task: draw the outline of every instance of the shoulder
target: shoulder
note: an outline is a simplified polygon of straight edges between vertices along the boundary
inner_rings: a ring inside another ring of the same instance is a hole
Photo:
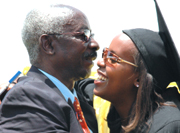
[[[154,119],[156,119],[158,117],[162,117],[163,121],[164,120],[169,121],[180,120],[180,110],[178,108],[170,106],[163,106],[161,107],[156,111],[154,115]],[[165,117],[162,116],[167,116]]]
[[[179,109],[174,107],[168,106],[163,106],[159,108],[155,113],[152,118],[151,124],[150,131],[149,133],[161,133],[161,132],[163,133],[164,131],[169,132],[179,131],[180,133],[180,113]]]
[[[56,112],[57,109],[63,109],[61,108],[67,106],[69,107],[68,103],[65,100],[61,93],[57,88],[53,86],[48,84],[42,80],[38,78],[30,77],[26,76],[28,77],[24,77],[7,93],[2,102],[1,107],[2,108],[7,107],[4,105],[8,105],[8,107],[11,105],[17,106],[20,104],[25,107],[30,106],[35,108],[36,107],[42,107],[42,109],[50,110],[54,112]]]
[[[52,91],[50,91],[50,87],[44,82],[41,80],[37,78],[29,77],[23,77],[23,79],[22,79],[8,92],[6,97],[10,98],[14,98],[13,99],[17,97],[19,98],[21,97],[30,98],[32,95],[35,99],[35,97],[44,97],[45,99],[44,95],[51,96],[48,94]],[[46,98],[48,98],[47,96]]]
[[[28,77],[25,77],[16,84],[7,94],[4,98],[0,107],[0,120],[1,130],[5,132],[12,132],[16,130],[20,132],[45,132],[52,131],[57,132],[55,131],[63,132],[68,131],[73,129],[78,132],[80,132],[76,117],[72,108],[66,101],[63,96],[59,95],[60,91],[54,85],[47,83],[49,79],[42,80],[38,78],[30,77],[26,76]],[[20,126],[12,127],[13,122],[14,123],[17,123],[15,124]],[[75,126],[70,126],[73,125]]]

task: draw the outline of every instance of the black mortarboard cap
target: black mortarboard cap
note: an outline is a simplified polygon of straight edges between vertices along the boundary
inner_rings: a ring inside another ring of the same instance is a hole
[[[156,89],[157,92],[162,93],[166,88],[170,82],[176,81],[179,86],[180,74],[180,61],[179,56],[174,44],[167,27],[160,10],[156,0],[154,0],[155,2],[156,9],[157,13],[157,17],[159,26],[159,32],[155,32],[147,29],[139,29],[123,30],[124,33],[128,35],[135,44],[137,47],[145,63],[147,69],[149,73],[153,75],[154,79],[155,82],[158,87]]]
[[[158,5],[157,1],[155,0],[154,0],[155,2],[156,9],[158,22],[159,28],[159,33],[166,46],[168,58],[169,58],[169,61],[171,64],[172,73],[175,79],[174,81],[176,81],[179,88],[180,86],[180,60],[179,55],[176,48],[174,43],[167,26],[166,25],[165,21]]]

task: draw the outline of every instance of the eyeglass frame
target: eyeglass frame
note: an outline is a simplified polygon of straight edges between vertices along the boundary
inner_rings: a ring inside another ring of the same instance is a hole
[[[123,59],[116,55],[115,53],[112,53],[111,51],[108,50],[108,48],[105,48],[103,49],[102,57],[104,60],[108,58],[110,59],[113,59],[116,62],[120,64],[121,63],[123,62],[126,63],[135,67],[139,67],[133,63],[130,62],[122,59]],[[111,53],[113,56],[109,56],[109,54],[108,53]],[[106,54],[106,57],[104,57],[104,54]],[[110,64],[112,64],[111,62]],[[105,52],[107,52],[105,53]],[[113,56],[115,56],[113,57]],[[115,57],[115,58],[114,57]],[[109,62],[108,63],[109,63]]]
[[[66,32],[66,33],[52,33],[52,34],[48,34],[48,35],[78,35],[78,34],[81,35],[81,34],[84,34],[85,37],[89,39],[85,39],[85,42],[87,43],[87,42],[89,42],[91,38],[94,36],[94,34],[91,34],[91,31],[87,29],[85,29],[83,32]],[[88,33],[86,34],[86,33]],[[87,35],[88,34],[88,35]]]

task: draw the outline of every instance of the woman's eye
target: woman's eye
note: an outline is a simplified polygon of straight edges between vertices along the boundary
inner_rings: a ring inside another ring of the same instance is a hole
[[[108,59],[109,63],[113,64],[118,62],[115,60],[116,59],[111,58]]]

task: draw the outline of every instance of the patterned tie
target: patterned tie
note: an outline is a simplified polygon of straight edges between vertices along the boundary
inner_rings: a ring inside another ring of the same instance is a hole
[[[76,116],[82,128],[84,133],[90,133],[89,129],[87,125],[82,111],[78,100],[75,96],[75,100],[73,105],[75,109],[76,112]]]

